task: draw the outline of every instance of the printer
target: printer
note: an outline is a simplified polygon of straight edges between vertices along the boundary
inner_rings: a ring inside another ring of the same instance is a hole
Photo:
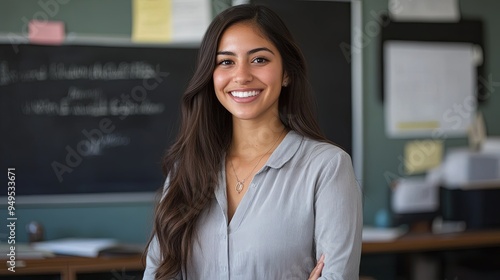
[[[496,145],[494,149],[483,149],[480,151],[472,151],[468,149],[453,149],[448,151],[442,164],[440,169],[441,177],[441,182],[439,190],[439,198],[440,210],[443,220],[454,221],[464,221],[467,229],[473,229],[496,228],[500,227],[500,150]]]

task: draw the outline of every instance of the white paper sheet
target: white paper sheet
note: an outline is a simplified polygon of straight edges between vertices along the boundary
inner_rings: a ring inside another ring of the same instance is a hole
[[[396,41],[386,41],[384,45],[384,88],[386,133],[389,137],[402,138],[428,137],[435,138],[458,137],[466,136],[476,110],[475,83],[477,77],[476,70],[473,60],[473,45],[468,43],[426,42]]]
[[[212,19],[211,2],[210,0],[172,0],[172,13],[173,17],[172,22],[172,38],[174,42],[200,42],[204,34]]]

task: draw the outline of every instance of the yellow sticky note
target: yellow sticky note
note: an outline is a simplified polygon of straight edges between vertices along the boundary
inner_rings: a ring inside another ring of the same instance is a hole
[[[157,42],[161,43],[170,42],[172,35],[172,0],[133,0],[132,7],[133,7],[132,16],[132,40],[135,42]]]
[[[439,140],[417,140],[406,143],[404,151],[405,158],[404,160],[406,173],[410,175],[413,174],[422,173],[428,170],[436,167],[440,165],[442,161],[443,149],[443,141]]]

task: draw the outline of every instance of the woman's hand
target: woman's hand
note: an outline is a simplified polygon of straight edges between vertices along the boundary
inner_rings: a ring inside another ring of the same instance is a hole
[[[317,263],[315,267],[312,271],[308,279],[309,280],[314,280],[318,279],[321,275],[323,267],[324,267],[324,255],[321,255],[321,256]]]

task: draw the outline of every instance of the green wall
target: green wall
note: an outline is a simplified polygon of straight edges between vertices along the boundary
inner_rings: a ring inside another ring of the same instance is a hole
[[[366,224],[374,224],[377,211],[387,210],[389,205],[389,190],[387,178],[403,177],[401,158],[406,140],[389,139],[385,136],[383,106],[379,99],[379,77],[377,30],[370,28],[375,20],[373,15],[387,12],[388,0],[364,0],[363,5],[363,18],[362,29],[364,46],[362,50],[363,56],[363,140],[364,156],[363,160],[364,214]],[[27,238],[23,228],[25,224],[33,220],[41,222],[46,227],[46,237],[50,239],[71,236],[94,237],[113,237],[126,242],[145,243],[151,227],[152,203],[130,203],[128,204],[25,207],[19,206],[17,210],[18,222],[17,240],[25,242]],[[0,33],[26,33],[27,20],[31,18],[61,20],[66,23],[67,32],[88,35],[106,35],[129,36],[131,29],[131,1],[111,0],[1,0],[0,5]],[[495,51],[500,49],[500,38],[497,34],[500,27],[500,2],[493,0],[460,0],[462,16],[469,18],[483,18],[485,26],[486,48],[486,60],[485,77],[488,81],[489,97],[486,103],[479,105],[485,117],[489,135],[500,135],[500,96],[500,54]],[[466,144],[466,138],[445,139],[446,148]],[[215,10],[224,7],[225,1],[214,1]]]

